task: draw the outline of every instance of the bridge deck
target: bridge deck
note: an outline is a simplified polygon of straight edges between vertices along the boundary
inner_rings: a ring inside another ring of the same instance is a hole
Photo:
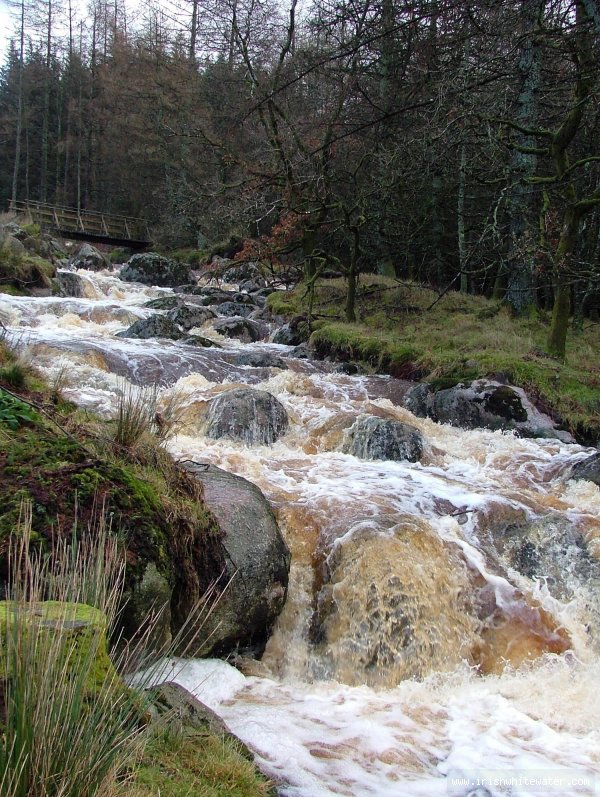
[[[58,206],[46,203],[27,201],[19,201],[11,204],[12,211],[30,214],[34,222],[39,223],[41,228],[51,230],[63,237],[139,249],[147,247],[151,242],[148,226],[145,220],[138,218]]]

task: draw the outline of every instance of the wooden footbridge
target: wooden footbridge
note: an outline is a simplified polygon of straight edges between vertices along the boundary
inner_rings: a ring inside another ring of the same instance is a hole
[[[11,211],[29,215],[33,222],[38,223],[43,230],[52,232],[64,238],[122,246],[134,249],[144,249],[150,245],[151,240],[147,223],[144,219],[73,208],[62,207],[45,203],[30,201],[18,201],[11,203]]]

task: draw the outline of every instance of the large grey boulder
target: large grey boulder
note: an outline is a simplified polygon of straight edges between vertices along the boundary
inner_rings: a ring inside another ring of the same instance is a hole
[[[263,650],[273,625],[285,604],[291,555],[281,535],[271,507],[258,487],[247,480],[212,466],[187,463],[183,466],[202,483],[204,502],[216,519],[222,534],[222,543],[226,553],[226,571],[220,581],[228,584],[202,627],[202,644],[198,643],[196,653],[203,655],[223,655],[235,649],[260,654]]]
[[[348,442],[344,450],[349,453],[361,459],[370,460],[388,460],[397,461],[406,460],[414,462],[419,460],[423,451],[423,439],[421,433],[414,427],[399,421],[372,416],[364,416],[357,419],[348,432]]]
[[[310,335],[310,330],[307,317],[303,315],[299,315],[294,317],[275,332],[272,338],[272,342],[285,345],[293,346],[297,346],[307,341]]]
[[[576,464],[571,471],[570,478],[577,480],[588,480],[600,486],[600,452],[599,452]]]
[[[191,281],[191,273],[190,268],[187,264],[167,258],[156,253],[139,253],[132,256],[122,268],[119,274],[121,280],[149,285],[167,287],[174,287]]]
[[[273,367],[283,369],[287,369],[288,367],[285,361],[280,357],[270,351],[251,351],[238,354],[230,361],[234,364],[240,366],[247,366],[257,368],[268,368]]]
[[[132,324],[128,329],[117,333],[116,337],[127,338],[147,339],[152,338],[164,338],[174,340],[179,340],[187,336],[175,323],[166,316],[157,314],[144,319],[140,319]]]
[[[227,438],[241,441],[249,445],[272,444],[286,432],[289,423],[286,411],[282,404],[268,392],[249,388],[237,388],[220,394],[210,401],[205,421],[207,437],[214,439]]]
[[[239,265],[233,266],[224,271],[222,278],[225,283],[241,283],[249,280],[258,281],[262,276],[260,270],[255,263],[250,262],[248,263],[243,263]]]
[[[168,312],[166,317],[186,331],[200,326],[217,316],[210,308],[199,306],[189,306],[185,305]]]
[[[229,317],[247,317],[257,308],[252,304],[228,301],[227,301],[216,306],[217,315]]]
[[[247,343],[259,341],[261,335],[261,331],[258,324],[248,319],[242,318],[222,318],[214,321],[212,327],[220,334],[226,337],[235,338]]]
[[[68,297],[84,298],[86,294],[84,282],[80,275],[74,272],[57,270],[56,275],[57,291],[59,296]]]
[[[436,421],[467,429],[484,428],[495,430],[512,430],[524,437],[556,438],[566,442],[574,442],[573,437],[568,432],[558,429],[553,419],[537,410],[521,388],[504,384],[492,380],[480,379],[467,384],[460,383],[453,387],[436,391],[430,384],[420,384],[407,393],[404,400],[404,406],[417,416],[431,418]]]
[[[88,243],[84,243],[78,250],[69,260],[69,267],[75,269],[85,269],[93,271],[98,271],[111,268],[110,261],[94,247]]]

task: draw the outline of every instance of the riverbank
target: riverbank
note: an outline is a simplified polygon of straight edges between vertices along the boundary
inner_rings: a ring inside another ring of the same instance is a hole
[[[32,548],[49,554],[59,542],[76,534],[85,541],[85,535],[107,527],[120,538],[126,563],[124,590],[127,601],[119,622],[126,634],[136,630],[138,621],[143,627],[153,604],[169,598],[169,588],[188,601],[193,587],[205,589],[219,576],[219,528],[202,499],[202,488],[177,467],[151,429],[151,419],[145,411],[132,418],[133,405],[125,400],[118,420],[104,421],[80,410],[62,398],[59,384],[50,384],[0,340],[0,576],[7,581],[9,539],[22,525],[26,516]],[[186,795],[257,797],[274,793],[270,784],[258,771],[244,746],[223,729],[159,723],[150,727],[145,744],[136,745],[137,756],[127,763],[126,771],[115,771],[113,795],[182,797]],[[160,646],[170,634],[170,612],[163,612],[164,622],[156,622],[148,642]],[[11,780],[9,760],[0,772],[3,784]],[[151,567],[153,581],[144,578]]]
[[[570,331],[566,362],[561,362],[546,354],[543,349],[550,318],[543,312],[531,318],[515,319],[501,303],[452,291],[442,296],[422,286],[375,275],[363,275],[357,293],[356,309],[359,324],[344,323],[342,310],[346,288],[343,279],[321,280],[316,284],[311,343],[319,356],[363,363],[371,370],[399,377],[430,382],[440,389],[482,377],[498,378],[524,388],[541,410],[551,414],[583,444],[596,444],[600,437],[600,326],[588,320]],[[308,300],[304,286],[300,285],[291,291],[272,294],[267,301],[272,312],[289,317],[307,312]]]

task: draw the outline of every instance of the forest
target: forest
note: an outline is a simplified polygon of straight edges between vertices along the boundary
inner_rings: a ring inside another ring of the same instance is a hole
[[[373,272],[426,284],[440,292],[455,290],[504,300],[516,317],[544,311],[550,319],[547,352],[563,359],[569,324],[596,323],[600,306],[600,110],[598,99],[600,11],[596,0],[325,0],[274,2],[270,0],[189,0],[178,5],[146,6],[132,15],[121,1],[93,0],[84,14],[68,0],[21,0],[12,6],[15,28],[0,76],[0,201],[4,209],[18,199],[146,217],[157,245],[165,249],[217,250],[244,259],[299,270],[310,287],[323,272],[342,273],[347,280],[346,319],[354,321],[356,281],[360,273]]]

